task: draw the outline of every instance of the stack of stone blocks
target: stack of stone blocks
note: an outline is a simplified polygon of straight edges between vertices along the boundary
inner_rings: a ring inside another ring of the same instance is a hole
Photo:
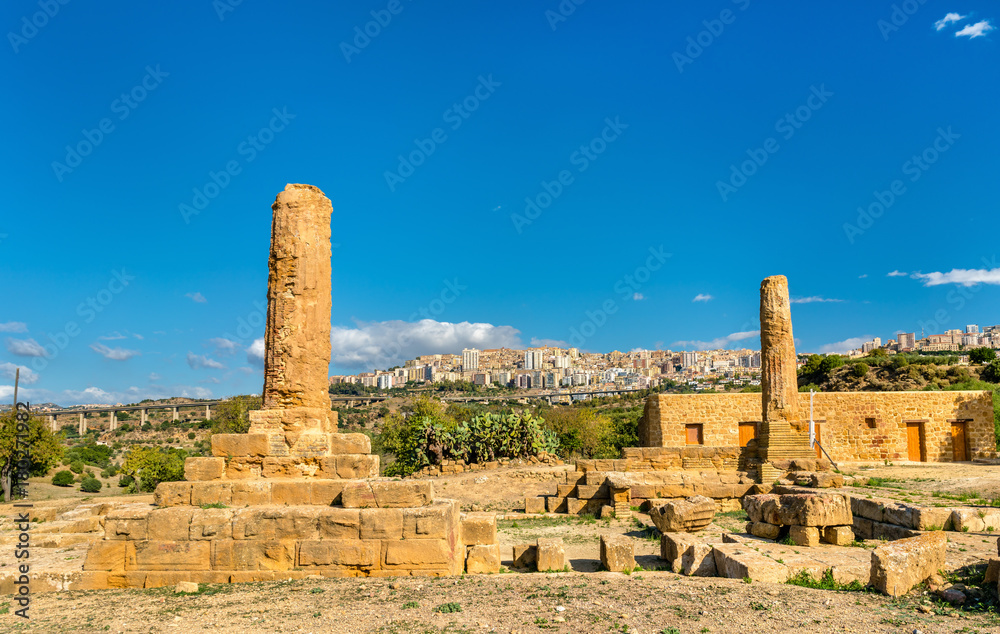
[[[771,494],[749,495],[743,498],[743,506],[749,517],[747,532],[757,537],[774,540],[789,538],[795,545],[809,547],[819,545],[820,541],[840,546],[850,545],[854,540],[851,497],[840,494],[819,494],[804,493],[783,495]]]

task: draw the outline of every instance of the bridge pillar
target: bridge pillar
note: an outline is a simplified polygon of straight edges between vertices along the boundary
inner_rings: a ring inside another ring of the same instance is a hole
[[[179,418],[179,408],[177,407],[173,407],[172,410],[172,420],[176,422]]]

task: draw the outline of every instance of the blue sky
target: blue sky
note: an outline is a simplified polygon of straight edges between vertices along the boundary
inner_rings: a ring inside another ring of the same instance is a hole
[[[14,366],[23,367],[28,398],[65,404],[179,395],[213,397],[259,391],[271,202],[289,181],[317,185],[333,200],[333,373],[385,367],[414,354],[561,341],[592,351],[757,345],[758,285],[765,275],[788,274],[794,305],[795,333],[802,351],[836,350],[857,337],[1000,323],[1000,269],[997,243],[998,9],[989,2],[782,4],[745,0],[693,4],[566,2],[427,3],[418,1],[249,3],[116,3],[98,12],[85,3],[6,2],[0,12],[8,39],[0,60],[8,91],[0,106],[8,125],[2,163],[6,184],[0,227],[0,278],[8,295],[0,310],[0,398],[9,397]]]

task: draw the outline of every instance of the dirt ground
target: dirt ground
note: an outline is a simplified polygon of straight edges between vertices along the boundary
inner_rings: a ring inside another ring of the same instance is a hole
[[[565,467],[531,466],[434,478],[436,495],[459,500],[463,508],[501,512],[499,539],[504,564],[510,567],[511,546],[546,536],[562,536],[572,572],[555,574],[506,572],[494,575],[467,575],[459,578],[321,579],[270,583],[203,585],[198,595],[176,595],[172,589],[79,591],[35,595],[27,623],[13,614],[17,606],[0,596],[0,632],[199,632],[225,629],[235,632],[367,632],[390,633],[487,632],[644,632],[661,634],[771,632],[881,632],[897,634],[918,632],[1000,632],[1000,619],[995,612],[955,609],[920,588],[898,600],[867,592],[834,591],[716,578],[687,578],[662,570],[658,541],[645,514],[610,521],[568,515],[528,518],[516,512],[526,495],[554,493],[557,479]],[[1000,496],[1000,467],[963,464],[881,465],[841,465],[842,471],[857,481],[844,492],[869,497],[951,507],[986,505]],[[997,554],[997,534],[950,532],[946,568],[961,577]],[[644,570],[630,574],[598,572],[599,538],[604,533],[626,534],[635,538],[636,561]],[[746,520],[742,512],[721,513],[705,533],[706,541],[717,541],[723,532],[741,532]],[[78,564],[85,546],[46,551],[47,560]],[[115,501],[150,502],[147,496],[115,496]],[[10,506],[0,506],[0,515],[11,515]],[[5,561],[11,554],[5,546],[0,551]],[[66,504],[63,498],[42,504]]]

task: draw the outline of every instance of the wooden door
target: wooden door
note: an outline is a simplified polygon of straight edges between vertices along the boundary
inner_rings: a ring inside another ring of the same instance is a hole
[[[917,462],[921,461],[921,451],[920,447],[921,435],[921,423],[917,422],[907,423],[907,438],[908,460]]]
[[[739,447],[746,447],[748,443],[756,438],[757,427],[757,423],[753,422],[741,422],[739,425]]]
[[[951,432],[953,448],[953,457],[954,461],[967,461],[966,434],[966,422],[953,421],[951,424]]]
[[[816,445],[814,447],[817,459],[821,459],[824,458],[820,444],[822,442],[821,427],[821,423],[817,422],[814,422],[814,428]]]
[[[690,424],[686,426],[686,444],[691,445],[699,445],[703,444],[702,425],[700,424]]]

